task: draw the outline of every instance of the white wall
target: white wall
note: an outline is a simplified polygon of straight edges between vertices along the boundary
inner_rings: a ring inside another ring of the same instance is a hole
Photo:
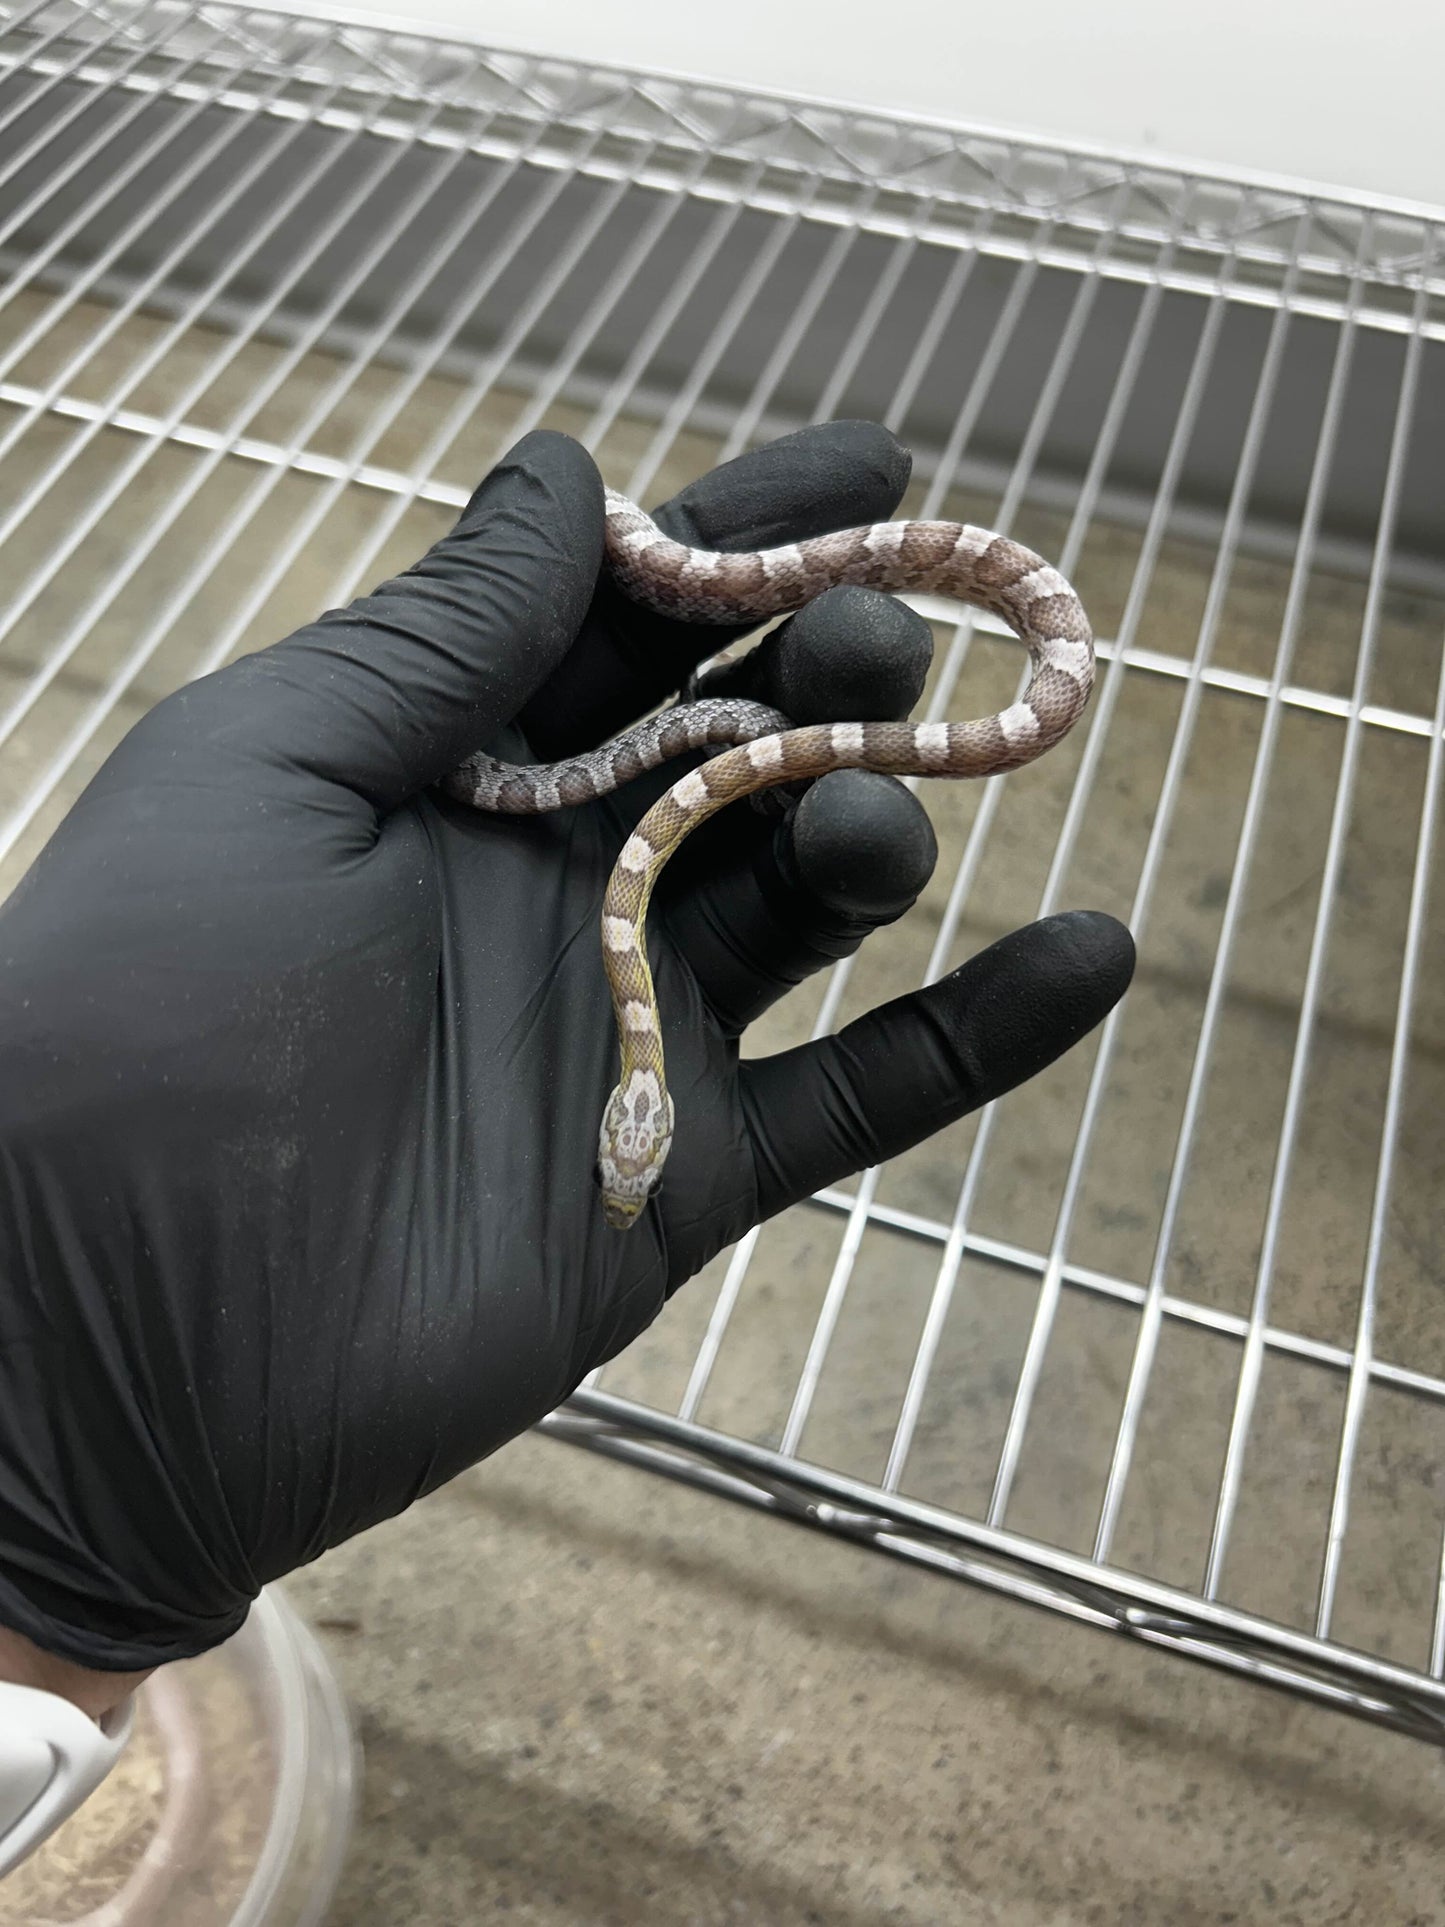
[[[1337,0],[959,0],[629,0],[391,0],[271,0],[289,10],[427,28],[499,46],[645,66],[1138,149],[1445,204],[1445,7],[1440,0],[1378,0],[1364,7]]]

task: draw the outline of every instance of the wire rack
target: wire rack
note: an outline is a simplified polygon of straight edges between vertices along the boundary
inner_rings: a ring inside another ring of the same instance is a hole
[[[753,1233],[671,1303],[655,1328],[544,1423],[551,1434],[769,1513],[1418,1735],[1445,1741],[1445,1132],[1445,991],[1438,817],[1445,718],[1445,270],[1432,211],[807,102],[217,5],[41,3],[0,9],[0,887],[17,879],[110,746],[163,691],[277,635],[415,557],[510,440],[543,422],[579,435],[617,487],[652,500],[719,460],[801,423],[853,414],[889,423],[916,456],[907,512],[984,520],[1046,552],[1078,585],[1101,639],[1102,679],[1086,723],[1047,762],[1004,783],[927,788],[943,858],[910,916],[766,1018],[748,1048],[777,1049],[945,971],[994,936],[1053,908],[1088,902],[1127,918],[1141,949],[1136,987],[1103,1029],[1054,1070],[974,1119]],[[921,603],[939,639],[926,714],[963,717],[1007,699],[1018,665],[992,624]]]

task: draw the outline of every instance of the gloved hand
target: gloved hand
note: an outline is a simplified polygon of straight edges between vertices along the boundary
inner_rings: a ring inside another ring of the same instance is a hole
[[[1104,916],[1059,917],[1005,940],[939,984],[780,1059],[739,1065],[736,1035],[771,1000],[909,906],[936,854],[921,806],[894,782],[851,772],[823,779],[784,822],[743,806],[703,830],[670,868],[651,926],[678,1129],[662,1196],[625,1235],[604,1226],[593,1176],[598,1121],[616,1066],[598,931],[599,899],[629,825],[684,766],[677,763],[599,805],[528,820],[475,814],[427,787],[479,746],[515,760],[546,760],[600,740],[668,694],[723,638],[644,616],[602,581],[602,483],[580,445],[540,432],[513,449],[426,558],[373,593],[162,701],[120,744],[0,913],[0,1621],[78,1664],[123,1672],[199,1652],[234,1632],[258,1588],[407,1505],[529,1426],[650,1323],[668,1294],[751,1225],[821,1185],[903,1149],[1046,1066],[1107,1014],[1133,970],[1129,935]],[[909,461],[883,430],[848,422],[804,432],[726,466],[685,491],[658,518],[672,532],[714,547],[760,547],[892,514]],[[929,662],[926,625],[874,592],[837,590],[800,615],[732,680],[800,721],[906,715]]]

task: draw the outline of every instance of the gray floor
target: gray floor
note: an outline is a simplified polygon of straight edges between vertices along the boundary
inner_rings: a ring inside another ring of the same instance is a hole
[[[322,1631],[359,1716],[368,1765],[363,1815],[335,1919],[340,1927],[407,1921],[425,1927],[498,1917],[544,1927],[685,1927],[973,1923],[1423,1923],[1440,1921],[1445,1761],[1424,1747],[738,1512],[545,1440],[524,1440],[397,1522],[334,1554],[289,1589]]]
[[[360,1717],[368,1764],[364,1806],[337,1922],[724,1923],[1445,1920],[1439,1877],[1441,1757],[1414,1744],[700,1498],[546,1440],[528,1438],[392,1525],[334,1553],[290,1588],[324,1635]],[[10,810],[52,768],[58,780],[0,871],[8,887],[111,741],[219,640],[254,647],[421,550],[451,516],[423,502],[385,528],[386,495],[225,458],[170,524],[168,505],[205,458],[172,444],[153,456],[5,639],[0,704],[29,704],[0,754],[0,806]],[[1367,732],[1270,1315],[1280,1325],[1338,1347],[1352,1344],[1425,762],[1422,739]],[[1196,1304],[1242,1315],[1251,1297],[1344,736],[1338,720],[1294,713],[1284,723],[1167,1286]],[[1261,727],[1259,704],[1211,692],[1201,706],[1069,1248],[1074,1261],[1138,1280],[1147,1272]],[[1439,1409],[1384,1390],[1368,1400],[1336,1627],[1339,1638],[1414,1664],[1427,1660],[1445,1506]],[[1255,1611],[1307,1626],[1317,1587],[1346,1379],[1313,1363],[1267,1359],[1223,1596]],[[1235,1339],[1167,1324],[1114,1550],[1118,1564],[1185,1587],[1199,1586],[1239,1361]],[[1007,1518],[1012,1527],[1070,1549],[1089,1549],[1139,1324],[1133,1307],[1064,1291]],[[969,1514],[985,1505],[1037,1299],[1033,1280],[971,1259],[964,1266],[902,1489]],[[930,1246],[874,1230],[865,1237],[800,1448],[805,1456],[867,1480],[880,1476],[938,1261]],[[1380,1357],[1444,1371],[1445,979],[1423,984],[1375,1337]],[[698,1411],[705,1424],[775,1443],[840,1242],[842,1218],[805,1208],[762,1238]],[[1122,680],[1086,821],[1059,898],[1128,915],[1180,712],[1182,685],[1131,671]],[[1094,1055],[1092,1043],[1003,1106],[973,1218],[981,1232],[1046,1250]],[[1083,746],[1083,733],[1007,788],[950,960],[1035,914]],[[50,416],[32,426],[0,476],[0,513],[69,452],[75,464],[0,554],[11,581],[24,583],[134,455],[138,438],[105,430],[77,452],[81,426]],[[944,849],[935,883],[903,924],[871,941],[848,982],[843,1017],[919,981],[981,792],[935,784],[925,794]],[[719,1262],[602,1381],[608,1390],[675,1410],[722,1279]],[[1419,712],[1432,706],[1443,610],[1397,597],[1386,606],[1370,699]],[[1149,585],[1139,633],[1150,647],[1191,654],[1209,581],[1209,550],[1167,540]],[[1235,572],[1216,660],[1268,675],[1288,575],[1258,559]],[[1360,585],[1317,582],[1293,679],[1347,694],[1360,630]],[[880,1198],[946,1220],[974,1137],[967,1123],[889,1168]],[[1118,624],[1136,574],[1138,533],[1094,530],[1074,576],[1101,634]],[[499,394],[435,472],[466,487],[508,439],[524,400]],[[978,641],[952,714],[977,713],[1011,690],[1018,664],[1006,644]],[[407,468],[455,391],[427,384],[368,460]],[[335,367],[312,355],[249,433],[285,443]],[[395,378],[372,369],[307,445],[344,454]],[[164,413],[218,344],[196,330],[129,402]],[[104,395],[161,325],[137,319],[68,386]],[[278,351],[254,344],[188,419],[219,424]],[[79,308],[15,377],[43,385],[101,317]],[[822,994],[812,985],[759,1025],[751,1049],[806,1036]],[[251,608],[235,613],[269,558],[310,512],[319,518],[302,555]],[[172,627],[152,627],[220,530],[231,545]],[[600,453],[619,480],[651,430],[622,421]],[[712,445],[680,439],[657,493],[706,467]],[[1064,522],[1026,509],[1016,533],[1052,554]],[[60,636],[76,647],[43,691],[34,674]],[[1436,883],[1428,955],[1445,935],[1445,892]],[[990,502],[951,497],[946,511],[988,519]],[[117,701],[105,693],[127,659],[136,675]],[[137,564],[118,595],[105,578]]]

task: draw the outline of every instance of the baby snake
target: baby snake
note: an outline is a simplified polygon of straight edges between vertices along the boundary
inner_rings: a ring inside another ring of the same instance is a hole
[[[737,798],[846,767],[893,774],[973,778],[1013,770],[1042,755],[1066,734],[1086,707],[1094,677],[1094,644],[1086,614],[1070,585],[1038,556],[1002,534],[952,522],[892,521],[840,531],[762,552],[732,553],[698,550],[666,537],[642,509],[610,489],[606,495],[606,554],[613,575],[625,596],[665,616],[715,626],[757,623],[802,606],[830,586],[844,583],[943,595],[983,608],[1005,621],[1028,649],[1033,673],[1021,699],[993,717],[958,723],[848,723],[792,728],[784,716],[759,704],[728,700],[699,701],[668,709],[594,752],[546,766],[509,765],[484,755],[473,756],[441,784],[450,797],[484,810],[537,815],[600,797],[688,748],[732,745],[686,775],[646,812],[620,852],[604,898],[600,933],[621,1050],[619,1080],[606,1105],[599,1141],[598,1177],[607,1225],[630,1227],[658,1186],[674,1131],[674,1106],[667,1089],[659,1017],[646,948],[646,913],[659,873],[689,831]]]

